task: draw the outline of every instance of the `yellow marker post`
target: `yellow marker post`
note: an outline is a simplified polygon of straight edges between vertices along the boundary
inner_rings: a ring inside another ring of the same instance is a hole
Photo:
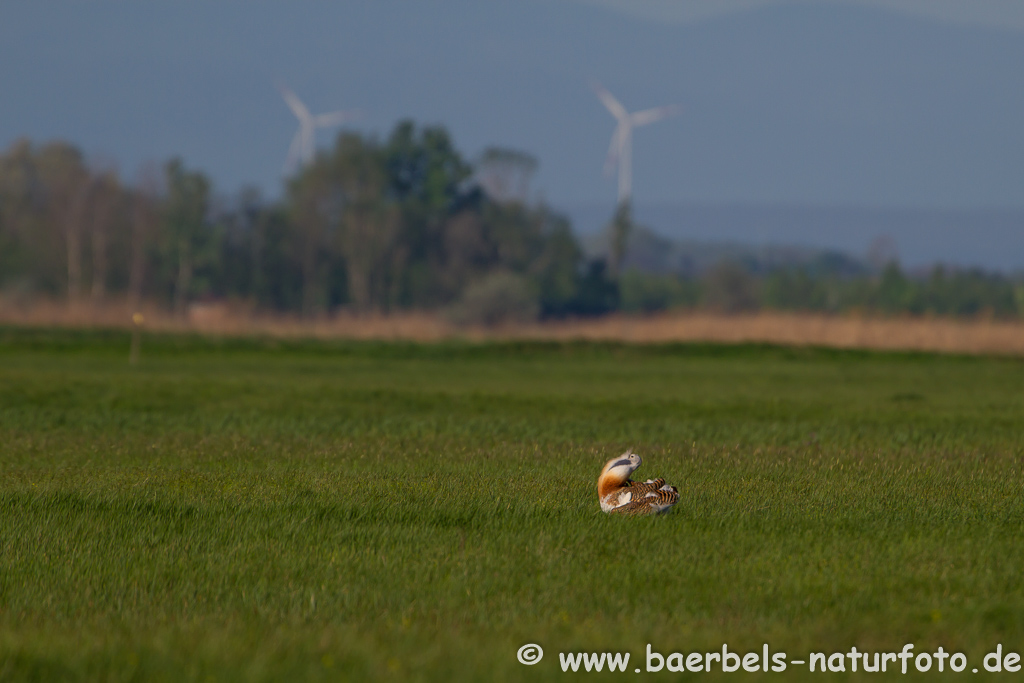
[[[134,325],[132,333],[129,362],[132,366],[138,363],[140,353],[141,337],[141,333],[142,327],[145,321],[143,316],[139,311],[132,314],[132,321]]]

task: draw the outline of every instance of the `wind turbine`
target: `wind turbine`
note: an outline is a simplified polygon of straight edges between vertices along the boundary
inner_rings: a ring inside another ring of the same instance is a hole
[[[286,173],[309,162],[314,157],[315,135],[316,129],[333,127],[358,118],[361,113],[354,111],[337,111],[313,116],[306,105],[287,87],[282,83],[278,83],[277,87],[285,101],[299,121],[299,128],[291,143],[283,169]]]
[[[613,166],[618,165],[618,201],[621,206],[630,200],[632,180],[631,155],[633,128],[647,125],[682,112],[682,107],[676,104],[653,108],[631,113],[606,89],[596,80],[592,82],[592,87],[598,97],[611,114],[616,118],[618,124],[613,134],[605,164],[605,172],[610,173]]]

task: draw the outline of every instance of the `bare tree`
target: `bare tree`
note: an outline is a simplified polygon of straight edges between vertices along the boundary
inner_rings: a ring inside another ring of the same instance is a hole
[[[136,309],[141,301],[145,273],[146,253],[156,231],[158,223],[157,200],[160,189],[160,178],[158,168],[149,164],[142,167],[139,172],[136,187],[132,195],[130,260],[129,267],[128,298],[131,309]]]
[[[883,234],[874,238],[869,245],[867,253],[867,260],[877,271],[882,271],[887,266],[893,263],[898,263],[899,259],[898,248],[896,241],[891,235]]]
[[[52,249],[46,249],[47,230],[35,229],[43,202],[39,196],[42,184],[38,180],[33,148],[29,140],[19,139],[0,157],[0,250],[0,263],[26,274],[33,271],[36,276],[52,271]],[[59,253],[60,271],[64,271],[64,257]],[[58,239],[63,244],[63,234]],[[33,255],[31,259],[25,257],[29,254]]]
[[[105,297],[108,271],[108,246],[110,225],[115,209],[120,198],[120,189],[115,170],[110,169],[101,172],[94,177],[92,185],[92,198],[90,230],[91,242],[92,269],[91,300],[94,305],[101,303]]]
[[[321,298],[320,273],[321,256],[327,244],[332,225],[337,224],[340,210],[340,199],[328,176],[326,167],[321,162],[314,162],[306,167],[293,182],[290,189],[291,195],[292,213],[295,229],[296,248],[301,276],[302,315],[307,317],[313,315]]]
[[[397,208],[377,199],[368,199],[350,203],[346,208],[341,239],[342,252],[346,257],[350,299],[354,307],[360,311],[386,307],[392,291],[387,282],[388,268],[393,259],[392,253],[399,227],[399,214]]]
[[[80,299],[82,278],[82,231],[90,190],[90,176],[83,163],[81,152],[71,145],[59,142],[44,146],[37,155],[36,164],[42,184],[45,188],[45,199],[54,225],[58,226],[63,236],[66,256],[68,299],[73,306]]]
[[[485,150],[477,164],[475,175],[477,182],[492,199],[500,203],[525,203],[529,197],[529,185],[538,165],[536,158],[523,152],[503,148],[491,147]]]
[[[388,284],[390,266],[399,262],[400,254],[395,253],[400,224],[400,214],[397,207],[386,195],[388,179],[384,156],[378,146],[353,135],[341,135],[339,139],[332,169],[334,180],[341,193],[343,205],[340,245],[348,276],[348,294],[353,307],[359,311],[386,307],[395,289]]]
[[[177,314],[183,316],[186,312],[193,274],[195,251],[203,237],[209,206],[210,185],[208,179],[202,173],[185,170],[183,163],[176,159],[166,165],[168,193],[164,216],[170,248],[176,257],[178,267],[174,290],[174,307]]]

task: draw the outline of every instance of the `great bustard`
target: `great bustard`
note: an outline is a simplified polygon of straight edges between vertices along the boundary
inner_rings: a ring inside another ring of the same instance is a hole
[[[629,477],[642,463],[640,456],[628,451],[622,455],[608,461],[602,470],[598,480],[598,492],[601,509],[607,513],[628,514],[652,514],[665,512],[678,502],[679,494],[676,487],[668,485],[660,478],[641,483],[632,481]]]

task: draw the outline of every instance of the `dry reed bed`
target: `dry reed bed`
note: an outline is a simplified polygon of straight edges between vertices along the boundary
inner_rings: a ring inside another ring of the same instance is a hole
[[[357,315],[344,313],[310,320],[287,316],[256,314],[218,304],[195,304],[185,316],[175,316],[159,309],[143,308],[145,330],[165,332],[190,332],[218,335],[433,341],[446,339],[491,340],[583,340],[646,343],[684,342],[763,343],[799,346],[930,351],[977,354],[1024,355],[1024,322],[987,319],[958,319],[911,317],[828,316],[819,314],[766,312],[728,316],[705,312],[678,312],[647,316],[614,315],[600,318],[485,328],[457,327],[436,314]],[[0,303],[0,325],[87,328],[129,328],[133,325],[128,306],[113,304],[101,307],[70,307],[65,304],[41,302],[26,307]]]

